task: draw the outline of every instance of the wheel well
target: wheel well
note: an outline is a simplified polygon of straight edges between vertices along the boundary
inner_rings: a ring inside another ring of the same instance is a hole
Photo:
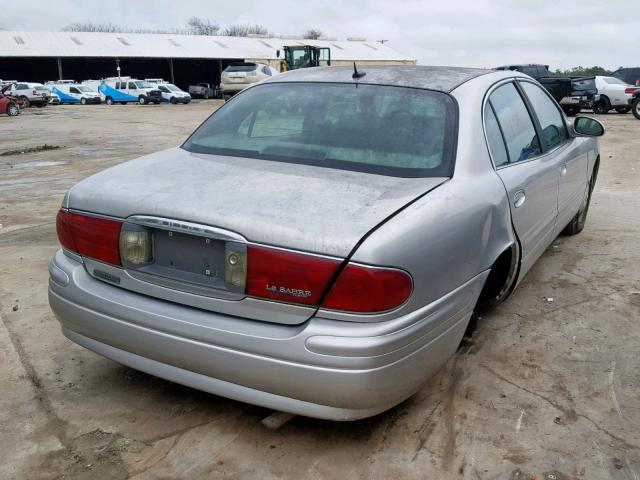
[[[514,243],[500,254],[491,266],[489,274],[486,280],[477,302],[476,310],[480,310],[492,307],[508,296],[513,288],[517,277],[519,261],[519,250],[517,244]]]

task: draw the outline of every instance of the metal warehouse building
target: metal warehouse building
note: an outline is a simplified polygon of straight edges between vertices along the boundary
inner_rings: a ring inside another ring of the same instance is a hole
[[[220,83],[220,73],[230,62],[245,61],[257,61],[275,66],[277,62],[277,51],[283,52],[283,45],[307,44],[331,49],[332,65],[348,64],[355,61],[361,64],[415,64],[415,60],[379,42],[364,41],[302,40],[298,39],[157,34],[0,31],[0,79],[11,79],[40,82],[59,79],[73,79],[77,81],[102,78],[117,75],[117,64],[121,69],[121,74],[138,78],[165,78],[185,89],[190,84],[201,82],[216,84]]]

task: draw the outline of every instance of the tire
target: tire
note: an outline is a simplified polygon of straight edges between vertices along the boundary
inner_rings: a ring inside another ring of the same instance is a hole
[[[80,100],[80,104],[82,105],[86,105],[87,103],[87,102],[86,98],[82,97]]]
[[[31,103],[27,96],[23,96],[21,97],[20,97],[23,102],[24,108],[27,108],[31,106]]]
[[[170,103],[174,105],[177,104],[177,99],[175,97],[171,97],[170,99]]]
[[[127,102],[120,102],[121,105],[127,105]]]
[[[566,106],[562,107],[564,111],[567,116],[574,116],[580,113],[581,112],[581,108],[580,107],[570,106]]]
[[[14,103],[10,103],[7,108],[7,115],[10,116],[17,116],[20,112],[20,110],[18,106]]]
[[[598,101],[593,104],[592,109],[595,114],[607,114],[611,109],[612,108],[608,98],[604,97],[601,97]]]
[[[631,108],[633,114],[636,119],[640,120],[640,97],[639,97],[637,98],[636,98]]]
[[[110,96],[107,96],[105,99],[105,104],[108,105],[113,105],[114,101],[113,100]]]
[[[597,177],[598,171],[598,163],[596,163],[589,182],[587,194],[580,209],[569,223],[560,234],[569,236],[579,234],[584,228],[590,204],[591,197]]]
[[[615,110],[620,114],[624,114],[628,113],[631,109],[630,107],[616,107]]]
[[[140,95],[138,99],[138,103],[141,105],[143,105],[147,104],[147,99],[144,95]]]

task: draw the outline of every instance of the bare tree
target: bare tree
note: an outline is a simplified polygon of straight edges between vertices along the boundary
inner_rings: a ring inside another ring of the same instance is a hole
[[[219,32],[220,28],[218,24],[215,20],[203,19],[194,16],[189,19],[187,23],[187,30],[189,34],[196,35],[206,35],[211,36],[215,35]]]
[[[74,32],[96,32],[119,33],[125,33],[123,28],[110,23],[77,22],[76,23],[72,23],[63,28],[63,31]]]
[[[311,39],[316,40],[323,36],[323,32],[319,29],[315,28],[311,28],[306,30],[303,34],[303,38],[306,39]]]
[[[268,29],[262,25],[256,24],[253,25],[249,24],[243,25],[242,23],[237,25],[232,25],[228,26],[222,31],[222,35],[226,36],[245,37],[251,35],[268,35],[269,33]]]

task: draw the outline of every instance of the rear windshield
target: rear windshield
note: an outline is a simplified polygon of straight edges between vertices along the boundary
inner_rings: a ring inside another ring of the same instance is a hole
[[[450,176],[452,169],[457,126],[455,102],[446,93],[411,88],[362,84],[292,83],[268,83],[247,90],[226,104],[200,126],[182,147],[192,152],[246,157],[403,177]]]
[[[257,66],[256,64],[237,64],[233,65],[233,64],[228,66],[225,70],[225,72],[247,72],[251,71],[256,70]]]

